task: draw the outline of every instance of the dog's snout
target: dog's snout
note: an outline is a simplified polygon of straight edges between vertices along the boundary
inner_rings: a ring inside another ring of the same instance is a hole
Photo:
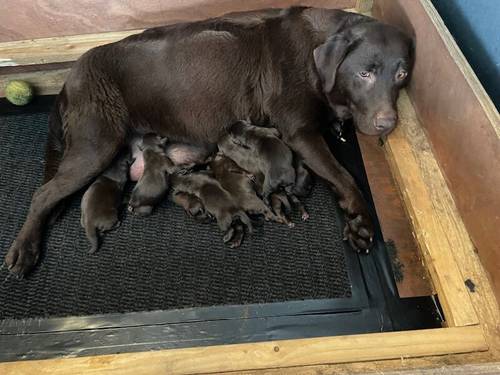
[[[380,112],[376,115],[375,120],[375,128],[382,131],[391,129],[395,127],[397,120],[397,113],[394,111],[383,111],[385,112]]]

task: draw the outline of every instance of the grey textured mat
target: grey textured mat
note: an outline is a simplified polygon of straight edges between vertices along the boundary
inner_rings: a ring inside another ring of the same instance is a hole
[[[312,218],[304,224],[295,217],[296,227],[292,229],[282,225],[266,223],[247,238],[239,249],[230,249],[222,244],[222,237],[215,224],[200,224],[187,217],[181,209],[166,200],[150,218],[139,218],[129,215],[125,217],[120,228],[106,236],[102,247],[96,254],[88,255],[88,244],[79,222],[79,196],[72,199],[71,206],[53,228],[48,231],[39,265],[26,280],[18,280],[10,276],[5,267],[0,273],[0,319],[78,315],[179,308],[188,307],[350,297],[351,289],[346,267],[340,220],[335,200],[324,184],[317,183],[310,198],[305,201]],[[48,113],[0,116],[0,255],[2,259],[24,220],[32,194],[41,182]]]

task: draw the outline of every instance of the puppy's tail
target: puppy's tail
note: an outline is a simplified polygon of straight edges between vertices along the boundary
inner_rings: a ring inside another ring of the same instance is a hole
[[[45,152],[45,166],[43,183],[45,183],[52,179],[56,173],[58,168],[64,151],[63,132],[61,113],[62,105],[61,107],[62,97],[64,94],[64,88],[63,90],[56,99],[49,116],[48,131],[48,135]]]
[[[91,254],[95,253],[98,250],[99,246],[99,242],[98,231],[96,227],[92,225],[86,225],[85,228],[86,235],[91,245],[89,252]]]
[[[239,219],[248,229],[248,232],[251,233],[253,232],[253,226],[251,221],[247,214],[243,211],[238,211],[234,216],[234,217]]]

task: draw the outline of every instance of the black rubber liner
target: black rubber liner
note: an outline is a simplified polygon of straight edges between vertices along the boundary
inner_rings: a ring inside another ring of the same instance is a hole
[[[296,228],[269,223],[257,228],[239,249],[229,249],[222,244],[221,235],[215,225],[195,223],[178,208],[166,200],[149,219],[125,215],[121,228],[107,235],[100,251],[93,255],[87,254],[88,244],[79,223],[80,194],[69,200],[70,207],[54,227],[47,231],[42,256],[34,272],[26,280],[17,280],[4,269],[0,270],[0,361],[20,359],[47,358],[64,355],[88,355],[232,343],[439,327],[442,320],[436,299],[432,297],[405,299],[399,298],[375,212],[355,135],[352,130],[345,133],[346,144],[327,134],[332,151],[356,179],[368,202],[376,225],[375,247],[370,255],[357,255],[342,240],[342,217],[332,193],[322,182],[317,181],[312,196],[305,201],[312,218],[304,224],[295,216]],[[53,97],[37,97],[34,103],[24,108],[13,107],[0,100],[0,208],[0,258],[4,255],[22,224],[33,192],[41,182],[48,110]]]

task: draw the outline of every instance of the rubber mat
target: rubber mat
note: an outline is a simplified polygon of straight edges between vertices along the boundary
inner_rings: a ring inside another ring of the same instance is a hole
[[[101,249],[96,254],[88,254],[89,245],[80,224],[80,203],[81,193],[72,198],[65,213],[52,228],[48,228],[43,244],[43,252],[38,265],[28,278],[20,281],[11,276],[4,267],[0,273],[0,319],[71,316],[138,311],[165,310],[189,307],[259,303],[313,299],[347,298],[351,296],[351,287],[346,266],[345,251],[349,251],[342,240],[340,214],[336,201],[326,185],[317,181],[312,194],[305,202],[311,216],[310,221],[302,222],[295,216],[296,228],[267,223],[255,229],[239,249],[231,249],[222,244],[222,236],[215,224],[200,224],[187,217],[181,209],[166,200],[150,217],[142,218],[126,214],[119,229],[106,235]],[[48,113],[0,116],[0,255],[2,259],[23,223],[34,190],[40,185],[42,178]]]

